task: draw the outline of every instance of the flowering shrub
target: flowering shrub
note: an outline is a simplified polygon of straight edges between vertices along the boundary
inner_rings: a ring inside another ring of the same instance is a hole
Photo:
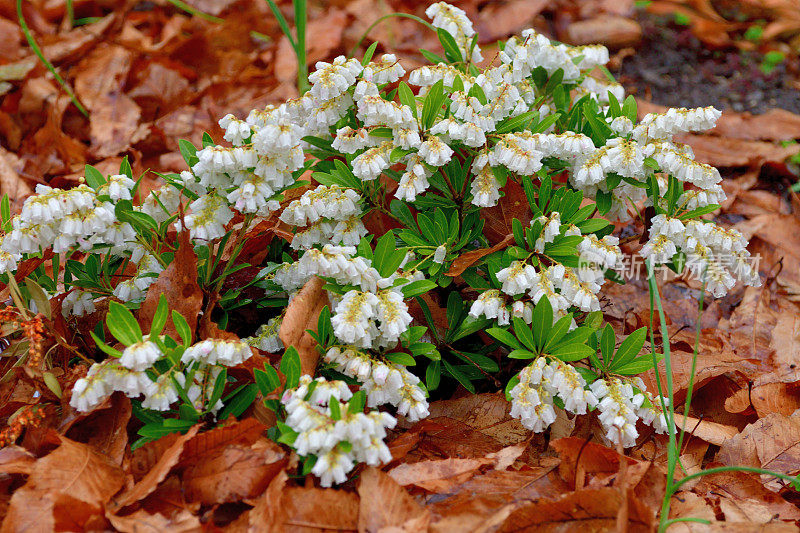
[[[252,111],[244,120],[228,114],[220,120],[226,144],[215,144],[207,134],[200,149],[182,141],[181,150],[191,171],[162,176],[166,183],[135,204],[138,186],[126,161],[117,175],[106,177],[87,166],[86,183],[67,191],[40,185],[13,219],[5,203],[0,268],[6,277],[26,269],[32,287],[63,297],[61,309],[68,321],[107,307],[106,329],[120,344],[112,347],[100,326],[93,336],[98,349],[108,355],[75,384],[70,405],[81,411],[91,410],[116,390],[134,398],[142,442],[205,421],[241,415],[261,392],[280,419],[272,436],[306,458],[303,470],[318,475],[324,486],[344,481],[357,462],[379,464],[391,459],[383,439],[396,420],[385,409],[412,422],[428,416],[428,395],[444,383],[488,387],[506,381],[512,416],[533,432],[545,431],[560,410],[581,415],[596,412],[609,440],[627,447],[636,444],[638,421],[664,433],[666,399],[650,395],[638,375],[652,367],[652,357],[639,355],[645,341],[644,327],[618,342],[610,325],[603,326],[599,295],[606,280],[617,280],[623,257],[611,221],[628,221],[636,213],[648,232],[640,254],[653,263],[706,276],[708,291],[723,296],[737,281],[759,285],[741,234],[703,219],[724,197],[717,169],[694,161],[691,149],[673,140],[675,134],[712,128],[720,113],[712,108],[672,110],[637,121],[636,104],[618,85],[589,75],[608,61],[608,50],[599,46],[567,47],[530,30],[501,44],[497,59],[485,69],[472,25],[461,10],[440,1],[427,9],[444,50],[444,58],[423,50],[431,63],[408,73],[392,54],[374,60],[375,44],[361,60],[341,58],[316,64],[307,94],[280,105]],[[185,245],[199,258],[197,276],[221,335],[195,339],[195,329],[162,298],[146,335],[134,315],[149,289]],[[301,355],[278,338],[281,324],[295,294],[315,278],[323,279],[327,300],[313,333],[323,363],[315,375],[301,375]],[[260,234],[259,222],[278,219],[295,230],[290,244],[274,239],[264,261],[253,266],[237,260],[248,241]],[[236,309],[247,306],[270,310],[267,321],[242,341],[223,335]],[[516,189],[525,205],[512,219],[507,238],[489,232],[486,215]],[[250,383],[227,373],[255,352],[283,352],[279,371],[267,364]],[[230,275],[252,266],[261,267],[245,284],[230,288]],[[162,333],[170,316],[180,339]],[[259,296],[241,298],[245,287]]]

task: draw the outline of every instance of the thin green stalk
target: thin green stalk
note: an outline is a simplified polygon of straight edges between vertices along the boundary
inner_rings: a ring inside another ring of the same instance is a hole
[[[39,59],[51,73],[67,94],[76,107],[85,117],[89,117],[88,112],[80,102],[77,97],[64,79],[60,76],[51,62],[46,59],[41,49],[32,34],[27,24],[22,11],[22,0],[17,0],[16,5],[19,23],[29,45]]]
[[[296,38],[292,33],[287,21],[278,7],[273,0],[266,0],[271,11],[283,33],[287,38],[295,53],[298,63],[297,87],[301,94],[307,91],[310,86],[308,79],[308,71],[306,41],[307,15],[307,5],[306,0],[293,0],[294,12],[295,16]]]
[[[434,32],[437,30],[431,24],[417,16],[405,13],[396,12],[398,13],[393,13],[380,17],[367,28],[355,45],[350,51],[348,55],[348,58],[352,57],[361,45],[373,28],[381,22],[390,18],[396,17],[401,18],[407,18],[419,22]]]
[[[211,22],[218,23],[225,23],[224,19],[217,17],[201,11],[194,7],[186,3],[181,0],[166,0],[175,7],[185,12],[190,14],[204,19]]]
[[[73,0],[66,0],[66,14],[69,28],[73,28],[75,19],[74,18],[74,11]]]
[[[307,17],[307,7],[306,0],[293,0],[295,16],[296,42],[297,42],[296,53],[298,64],[297,86],[300,93],[303,94],[309,89],[307,56],[306,39]]]

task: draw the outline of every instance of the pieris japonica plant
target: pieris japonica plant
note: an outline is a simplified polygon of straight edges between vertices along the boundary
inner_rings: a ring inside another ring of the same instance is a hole
[[[361,60],[342,58],[316,64],[307,93],[286,103],[219,120],[225,140],[218,145],[207,134],[200,149],[184,141],[180,146],[190,170],[162,176],[166,183],[136,203],[137,185],[126,162],[119,174],[107,178],[88,166],[85,184],[65,191],[40,185],[16,217],[5,215],[0,270],[8,275],[30,262],[52,257],[53,269],[36,268],[31,276],[52,295],[63,294],[62,310],[67,319],[93,312],[107,299],[106,326],[121,346],[111,347],[97,329],[95,343],[110,358],[94,364],[72,392],[72,406],[87,411],[115,390],[134,398],[148,438],[186,428],[200,419],[242,414],[259,390],[279,418],[272,437],[293,447],[324,486],[344,481],[357,463],[380,464],[391,459],[383,439],[400,416],[412,423],[427,416],[430,394],[458,384],[471,391],[505,387],[512,415],[531,431],[545,431],[559,412],[596,416],[610,441],[628,448],[637,442],[637,422],[665,432],[664,399],[649,393],[638,375],[653,367],[653,357],[641,353],[646,335],[644,327],[618,341],[611,326],[603,323],[599,296],[607,280],[619,281],[624,258],[612,223],[637,217],[645,229],[640,254],[654,264],[706,275],[708,291],[720,297],[739,280],[755,286],[760,283],[741,234],[700,218],[716,210],[724,196],[717,169],[695,161],[690,148],[672,139],[677,134],[711,128],[720,114],[714,108],[674,109],[637,120],[636,102],[611,80],[599,79],[609,54],[602,46],[568,47],[530,30],[501,44],[495,60],[484,63],[471,22],[461,10],[440,1],[427,9],[445,54],[420,51],[430,63],[408,72],[394,55],[375,56],[376,42]],[[238,306],[267,309],[266,321],[244,340],[195,339],[184,317],[171,313],[181,339],[161,334],[169,311],[163,299],[147,335],[132,314],[161,272],[173,262],[185,233],[198,259],[198,281],[216,304],[215,316],[220,329],[235,327],[230,318]],[[278,335],[287,308],[300,289],[318,277],[328,298],[313,333],[321,360],[314,375],[300,375],[301,360],[295,347],[284,347]],[[265,219],[292,227],[290,243],[274,239],[266,258],[253,266],[238,259]],[[280,366],[255,370],[255,383],[236,383],[226,370],[248,359],[254,351],[283,353]],[[505,239],[485,223],[498,212],[513,212]],[[258,267],[246,284],[226,290],[225,279],[247,267]],[[241,298],[245,287],[259,296]]]

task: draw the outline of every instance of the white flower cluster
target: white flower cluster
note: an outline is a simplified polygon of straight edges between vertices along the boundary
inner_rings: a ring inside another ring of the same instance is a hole
[[[750,252],[746,249],[747,241],[737,229],[726,229],[709,222],[698,220],[683,221],[678,218],[671,218],[663,215],[653,217],[649,233],[649,239],[640,252],[644,257],[649,258],[657,265],[669,262],[679,250],[685,251],[687,268],[693,271],[699,279],[706,279],[706,288],[716,297],[724,296],[735,284],[735,276],[747,284],[756,287],[761,285],[761,280],[751,261]]]
[[[455,39],[464,60],[468,60],[474,63],[479,62],[483,60],[480,49],[476,44],[472,50],[470,50],[472,39],[475,34],[471,20],[467,17],[465,12],[461,9],[444,2],[439,2],[429,6],[424,13],[431,19],[433,27],[444,29]]]
[[[103,194],[99,194],[85,184],[68,190],[53,188],[40,184],[36,186],[36,194],[25,200],[21,213],[11,219],[12,229],[4,235],[0,244],[0,273],[10,272],[16,269],[24,254],[32,254],[51,248],[56,253],[78,250],[86,252],[97,246],[102,246],[117,254],[131,249],[136,234],[130,224],[117,221],[113,204],[106,200],[111,192],[118,198],[130,197],[130,190],[126,187],[133,182],[126,176],[111,176],[105,187],[109,190]]]
[[[386,436],[386,430],[394,427],[397,421],[389,414],[376,411],[350,413],[349,403],[343,403],[336,418],[331,407],[331,402],[347,402],[353,396],[345,383],[340,381],[327,381],[323,378],[312,379],[308,374],[300,378],[299,387],[285,391],[281,400],[287,411],[286,424],[298,434],[292,446],[301,457],[312,454],[317,457],[311,472],[320,478],[321,487],[329,487],[334,483],[343,483],[357,462],[363,462],[369,465],[378,466],[391,461],[391,454],[383,440]]]
[[[532,304],[537,304],[542,297],[547,297],[554,312],[554,321],[566,315],[571,306],[586,312],[600,310],[598,295],[605,280],[604,273],[606,269],[619,267],[621,256],[617,237],[609,236],[599,239],[593,235],[586,235],[578,246],[581,262],[577,268],[565,267],[559,263],[538,270],[526,260],[516,260],[496,273],[497,280],[502,284],[501,290],[491,289],[482,293],[472,305],[469,314],[476,318],[483,316],[490,319],[497,319],[499,325],[508,325],[512,316],[518,316],[530,324]],[[580,234],[579,230],[560,225],[557,212],[551,218],[541,217],[539,221],[543,224],[542,236],[537,239],[543,251],[545,243],[552,242],[562,231],[565,236]],[[530,300],[513,302],[509,307],[504,296],[515,297],[526,293]]]
[[[259,327],[254,336],[242,339],[243,341],[256,348],[271,353],[278,353],[285,347],[279,337],[280,326],[283,318],[277,317],[271,319],[265,324],[263,324]]]
[[[280,219],[289,225],[307,227],[303,231],[295,233],[291,243],[292,248],[306,250],[317,244],[328,244],[354,246],[368,233],[362,221],[361,197],[355,190],[333,186],[329,187],[321,185],[314,189],[307,191],[297,200],[292,201],[281,214]]]
[[[526,428],[536,432],[542,432],[556,420],[553,400],[557,396],[563,401],[565,410],[577,414],[586,414],[588,408],[594,408],[599,400],[591,390],[586,390],[586,383],[582,376],[571,366],[557,359],[550,362],[544,357],[539,357],[519,373],[519,383],[513,387],[509,393],[512,399],[511,416],[519,419]]]
[[[636,427],[637,420],[654,427],[657,433],[667,433],[668,427],[659,400],[647,393],[648,407],[644,407],[646,393],[638,392],[631,383],[623,382],[617,378],[595,380],[589,387],[599,401],[598,406],[599,413],[598,418],[601,423],[609,441],[616,443],[622,443],[623,447],[630,447],[635,445],[638,434]],[[645,391],[643,382],[639,379],[636,384],[640,390]],[[661,398],[667,406],[668,398]]]
[[[379,359],[367,352],[353,347],[340,347],[336,346],[329,349],[324,356],[325,361],[334,365],[336,369],[346,375],[354,378],[362,383],[362,389],[367,393],[368,407],[374,407],[390,404],[396,407],[398,413],[407,417],[412,423],[429,416],[429,411],[425,391],[420,385],[420,380],[402,365]]]
[[[141,341],[126,347],[119,358],[93,364],[85,377],[78,380],[74,386],[70,405],[79,411],[90,411],[117,390],[132,398],[144,395],[143,408],[165,411],[179,398],[173,379],[185,388],[186,376],[175,369],[160,375],[153,381],[146,371],[151,369],[154,363],[164,357],[157,344],[145,336]],[[215,339],[206,339],[187,348],[182,358],[182,363],[195,364],[194,380],[185,393],[196,409],[202,411],[212,395],[215,379],[221,370],[221,366],[236,366],[253,355],[250,346],[244,342]],[[211,411],[215,412],[223,406],[219,400]]]
[[[407,330],[412,320],[399,288],[387,288],[376,292],[352,290],[347,292],[336,305],[331,320],[336,337],[343,343],[363,348],[380,348],[389,347],[397,343],[401,334]]]

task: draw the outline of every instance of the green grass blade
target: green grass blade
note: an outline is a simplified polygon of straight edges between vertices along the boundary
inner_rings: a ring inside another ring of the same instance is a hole
[[[282,31],[289,41],[292,47],[297,54],[297,44],[294,38],[286,20],[282,13],[277,6],[273,0],[266,0],[268,4]]]
[[[56,80],[61,86],[81,113],[88,118],[89,116],[88,112],[80,102],[77,97],[67,83],[58,73],[52,63],[45,58],[41,49],[32,34],[27,24],[22,11],[22,0],[17,0],[16,5],[19,23],[29,45],[39,59],[52,74]]]
[[[307,5],[306,0],[293,0],[295,16],[296,36],[296,46],[295,50],[298,62],[298,76],[297,81],[298,89],[301,94],[306,92],[309,89],[306,39],[307,15]]]
[[[405,13],[396,12],[380,17],[367,28],[351,50],[348,55],[348,58],[353,57],[355,53],[367,37],[371,30],[381,22],[390,18],[407,18],[413,20],[422,24],[435,33],[437,30],[431,24],[417,16]]]
[[[214,16],[199,10],[191,5],[187,4],[181,0],[166,0],[171,4],[178,9],[190,14],[211,22],[218,23],[225,23],[224,19]]]

